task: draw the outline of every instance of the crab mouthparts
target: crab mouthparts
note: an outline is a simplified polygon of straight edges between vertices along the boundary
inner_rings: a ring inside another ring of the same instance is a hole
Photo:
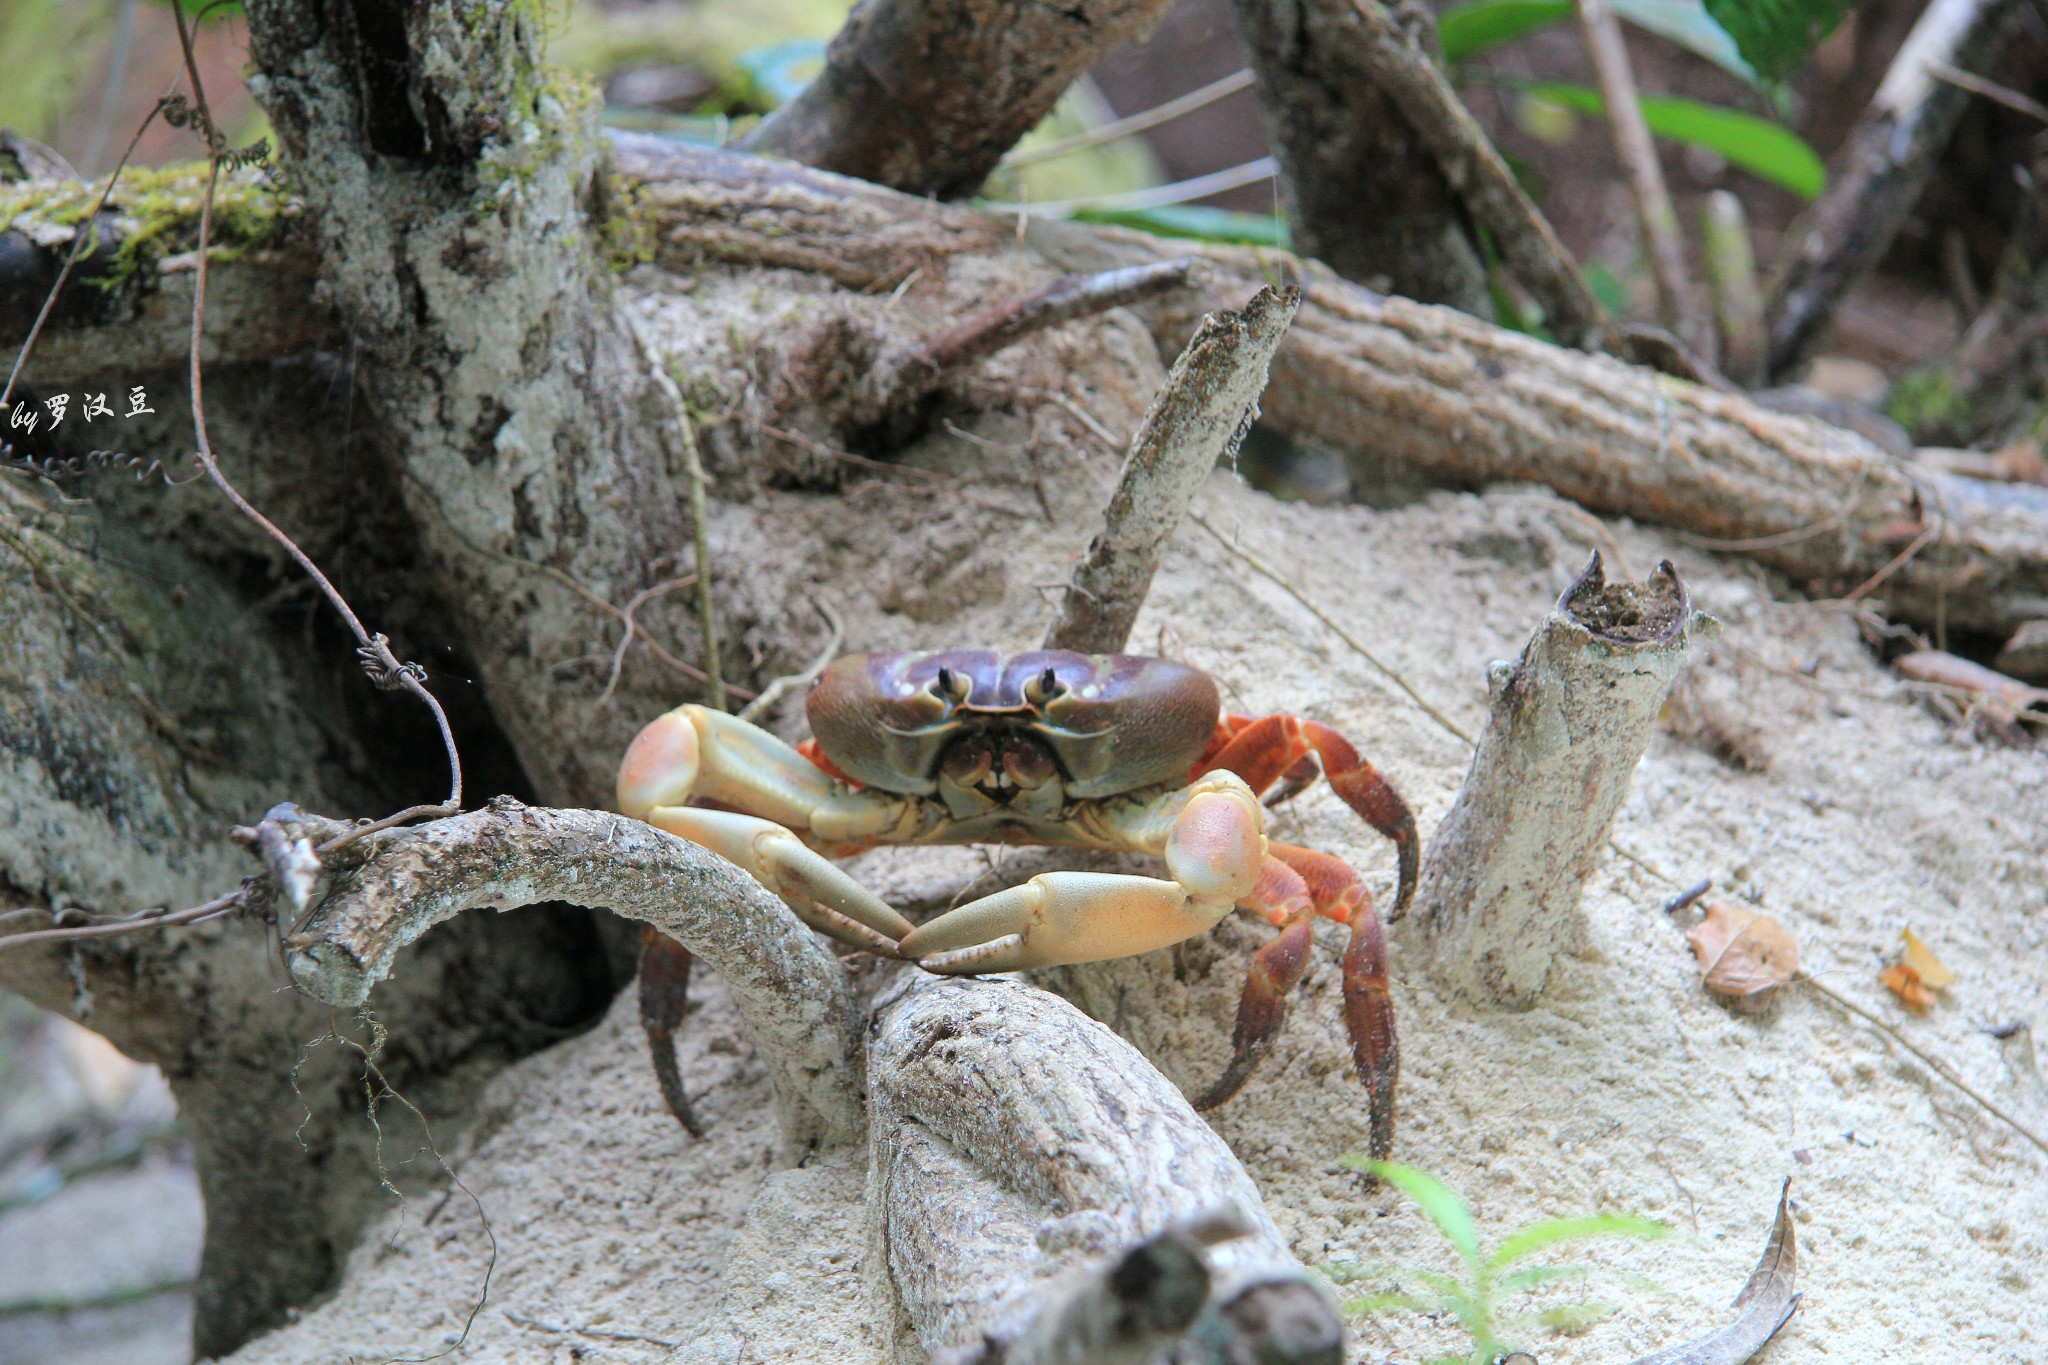
[[[1023,792],[1043,787],[1056,776],[1056,766],[1048,750],[1032,740],[1008,735],[970,735],[948,749],[941,763],[942,775],[959,786],[973,788],[995,802],[1007,803]]]

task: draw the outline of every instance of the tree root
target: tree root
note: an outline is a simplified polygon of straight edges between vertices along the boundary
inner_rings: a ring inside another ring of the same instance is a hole
[[[304,927],[286,940],[288,967],[301,988],[330,1005],[357,1006],[392,972],[397,952],[434,925],[474,907],[514,908],[550,900],[607,909],[654,925],[690,949],[728,983],[750,1037],[770,1064],[786,1157],[854,1141],[861,1132],[859,1019],[840,964],[782,903],[741,871],[696,846],[625,817],[594,811],[541,809],[498,797],[486,809],[365,840],[356,865],[339,870],[335,887]]]

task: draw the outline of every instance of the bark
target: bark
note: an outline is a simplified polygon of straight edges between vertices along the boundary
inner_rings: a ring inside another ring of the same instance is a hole
[[[1432,154],[1393,99],[1370,78],[1366,56],[1369,37],[1349,0],[1244,0],[1235,7],[1237,27],[1255,77],[1268,138],[1281,165],[1283,190],[1293,249],[1368,287],[1484,315],[1488,307],[1484,269],[1449,185]],[[1402,17],[1425,27],[1434,23],[1424,12]]]
[[[1437,977],[1470,1000],[1525,1009],[1535,1005],[1557,956],[1585,937],[1578,899],[1650,739],[1660,708],[1689,652],[1695,622],[1688,594],[1667,562],[1645,584],[1606,583],[1597,551],[1589,567],[1537,629],[1517,662],[1495,662],[1488,671],[1491,715],[1457,800],[1433,836],[1422,873],[1419,902]]]
[[[1256,417],[1270,362],[1300,301],[1297,291],[1261,289],[1240,312],[1208,315],[1172,370],[1134,438],[1117,487],[1105,512],[1105,525],[1067,586],[1058,617],[1046,635],[1045,647],[1102,655],[1122,652],[1167,543],[1174,537],[1189,506],[1220,460],[1231,459]]]
[[[1848,140],[1845,166],[1826,191],[1790,228],[1770,288],[1768,375],[1776,382],[1790,378],[1810,354],[1842,297],[1880,261],[1911,212],[1973,96],[1934,74],[1937,67],[1979,70],[1997,56],[2001,42],[2022,8],[2011,0],[1933,0],[1922,13]]]
[[[331,733],[326,718],[375,709],[366,695],[347,701],[311,666],[296,628],[277,639],[220,572],[109,509],[51,497],[18,472],[0,479],[0,737],[0,910],[66,910],[66,922],[202,901],[258,870],[224,836],[287,792],[336,809],[376,808],[395,794],[348,736]],[[262,924],[231,919],[168,933],[0,949],[0,986],[79,1020],[167,1074],[189,1128],[208,1216],[196,1296],[195,1349],[221,1355],[332,1287],[360,1231],[387,1207],[375,1173],[361,1075],[333,1046],[312,1047],[336,1025],[331,1011],[287,989]],[[379,1004],[379,1018],[403,1040],[383,1061],[390,1081],[436,1120],[458,1120],[493,1071],[592,1022],[613,984],[594,926],[584,913],[553,908],[495,925],[460,926],[423,944],[409,979]],[[403,1114],[384,1113],[391,1141],[413,1143],[421,1136]]]
[[[535,808],[501,797],[486,809],[364,839],[338,873],[332,892],[285,945],[291,978],[312,997],[335,1006],[359,1007],[378,983],[393,975],[396,954],[435,925],[482,906],[507,910],[554,899],[603,908],[657,926],[725,979],[752,1039],[774,1073],[785,1159],[853,1141],[861,1131],[859,1025],[843,970],[824,946],[762,885],[715,855],[636,820],[603,812]]]
[[[824,70],[798,97],[769,117],[740,144],[748,150],[778,156],[916,194],[956,197],[976,190],[1008,150],[1046,115],[1067,87],[1114,45],[1148,32],[1165,8],[1165,0],[1085,0],[1069,7],[990,0],[955,5],[940,0],[863,0],[829,45]]]
[[[1490,230],[1507,266],[1543,307],[1546,326],[1569,346],[1593,346],[1601,343],[1605,320],[1568,250],[1530,199],[1432,57],[1379,0],[1350,0],[1365,40],[1362,50],[1367,74],[1376,88],[1384,91],[1401,110],[1435,158],[1443,176],[1477,222]]]
[[[525,6],[269,1],[249,8],[255,91],[269,114],[302,194],[317,207],[317,234],[331,295],[358,342],[373,414],[396,439],[399,477],[438,595],[456,611],[490,699],[540,797],[555,803],[590,804],[609,794],[612,764],[633,723],[674,703],[673,681],[631,672],[607,695],[603,673],[550,671],[549,663],[596,652],[610,622],[562,579],[616,605],[688,561],[687,499],[672,493],[684,455],[664,440],[672,415],[610,303],[611,277],[593,239],[613,206],[595,126],[595,93],[539,65],[537,20]],[[687,602],[672,594],[641,614],[668,637],[695,637]]]
[[[1152,1333],[1180,1339],[1169,1359],[1186,1362],[1333,1362],[1340,1358],[1341,1329],[1321,1288],[1288,1252],[1242,1165],[1176,1089],[1127,1043],[1059,998],[1020,982],[996,979],[967,981],[916,976],[878,1004],[871,1065],[874,1095],[870,1208],[897,1301],[931,1358],[954,1365],[1075,1358],[1076,1340],[1111,1316],[1103,1273],[1179,1225],[1228,1218],[1244,1231],[1207,1252],[1207,1291],[1191,1314],[1173,1304],[1165,1284],[1147,1302],[1165,1318],[1186,1317],[1184,1327]]]

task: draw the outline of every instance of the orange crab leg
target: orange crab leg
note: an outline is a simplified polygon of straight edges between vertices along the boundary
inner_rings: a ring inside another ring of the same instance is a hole
[[[1255,954],[1240,1001],[1233,1037],[1233,1055],[1221,1079],[1194,1103],[1201,1110],[1213,1109],[1234,1096],[1271,1049],[1285,1016],[1287,996],[1306,972],[1312,945],[1310,930],[1313,913],[1353,927],[1343,962],[1344,1015],[1355,1064],[1368,1095],[1369,1153],[1382,1160],[1391,1152],[1399,1067],[1398,1042],[1389,988],[1384,930],[1369,893],[1355,870],[1334,855],[1272,842],[1257,886],[1240,904],[1272,919],[1281,932]]]
[[[686,1012],[688,985],[693,956],[685,946],[650,925],[643,926],[637,974],[641,1020],[648,1041],[654,1072],[666,1106],[691,1137],[701,1139],[705,1132],[695,1115],[680,1076],[674,1035]]]
[[[1235,714],[1224,717],[1209,751],[1197,765],[1195,775],[1222,768],[1239,774],[1254,791],[1264,793],[1312,753],[1318,759],[1334,792],[1375,829],[1396,845],[1399,886],[1389,922],[1404,917],[1415,892],[1419,869],[1419,849],[1413,817],[1404,801],[1373,765],[1365,761],[1340,733],[1321,723],[1285,713],[1254,719]]]

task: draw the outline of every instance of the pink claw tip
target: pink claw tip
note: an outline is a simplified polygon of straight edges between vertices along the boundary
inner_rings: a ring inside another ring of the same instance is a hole
[[[684,715],[671,711],[644,727],[630,745],[620,765],[617,783],[617,801],[623,814],[641,819],[658,806],[683,805],[696,778],[699,765],[699,739],[695,728]]]

